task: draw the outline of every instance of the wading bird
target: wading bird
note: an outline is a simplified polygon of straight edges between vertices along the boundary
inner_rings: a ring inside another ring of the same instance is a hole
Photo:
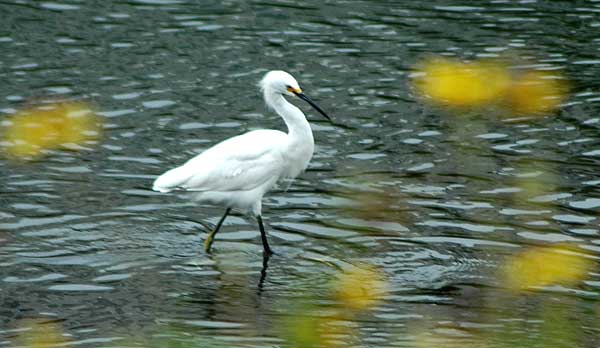
[[[153,190],[163,192],[178,190],[192,191],[197,202],[225,206],[225,212],[212,231],[210,231],[205,241],[206,252],[210,251],[214,237],[232,209],[251,213],[257,218],[265,256],[271,255],[272,251],[269,246],[261,215],[261,203],[263,195],[268,191],[281,179],[293,179],[305,170],[314,152],[314,141],[311,128],[302,111],[287,101],[284,96],[297,97],[307,102],[326,118],[331,120],[329,116],[302,92],[296,79],[285,71],[269,71],[259,83],[266,104],[282,117],[288,129],[287,133],[281,131],[265,129],[252,131],[225,140],[208,149],[180,166],[165,172],[154,181]]]

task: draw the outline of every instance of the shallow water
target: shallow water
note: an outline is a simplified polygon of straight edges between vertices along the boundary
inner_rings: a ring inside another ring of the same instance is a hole
[[[509,322],[533,337],[542,333],[541,303],[561,314],[578,338],[577,346],[592,346],[600,330],[597,323],[600,273],[592,271],[579,285],[546,287],[540,296],[512,302],[495,274],[504,257],[528,246],[564,242],[580,246],[595,261],[600,255],[600,233],[599,49],[600,3],[596,1],[468,1],[405,2],[383,1],[210,1],[158,0],[41,2],[0,0],[0,78],[0,111],[3,119],[28,102],[53,98],[84,99],[96,105],[104,119],[104,136],[98,144],[79,152],[58,151],[31,163],[0,162],[0,346],[11,346],[21,318],[38,318],[58,322],[77,347],[129,347],[136,338],[201,346],[257,347],[285,345],[277,330],[298,300],[326,306],[330,281],[347,264],[366,262],[379,266],[390,280],[390,292],[385,301],[355,320],[360,343],[351,344],[364,347],[413,346],[412,340],[419,331],[439,333],[439,340],[468,339],[474,331],[494,331]],[[262,210],[275,254],[264,269],[258,230],[253,220],[237,214],[227,219],[210,256],[202,250],[206,227],[217,222],[223,209],[196,206],[181,196],[155,193],[149,189],[156,176],[224,138],[257,128],[283,128],[282,120],[264,107],[255,83],[270,69],[285,69],[297,77],[306,93],[336,119],[332,125],[304,106],[315,132],[316,152],[308,170],[286,191],[279,189],[266,196]],[[514,123],[480,117],[476,122],[423,103],[409,84],[414,64],[431,53],[470,58],[509,55],[525,58],[534,68],[563,70],[572,82],[572,95],[555,116]],[[553,189],[527,201],[517,198],[519,178],[527,178]]]

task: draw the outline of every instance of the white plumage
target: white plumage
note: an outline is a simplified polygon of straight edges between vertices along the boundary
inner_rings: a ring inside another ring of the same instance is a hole
[[[163,192],[175,190],[193,191],[196,199],[201,202],[224,206],[227,211],[207,238],[205,245],[208,252],[216,233],[232,208],[246,212],[251,211],[258,219],[265,254],[271,254],[266,238],[261,216],[261,202],[263,195],[273,187],[279,179],[294,178],[306,169],[314,150],[314,142],[311,128],[302,111],[287,101],[284,96],[296,96],[308,102],[327,118],[330,118],[301,91],[297,81],[289,74],[283,71],[269,71],[259,84],[266,103],[284,119],[288,129],[288,133],[275,130],[256,130],[227,139],[208,149],[180,166],[166,172],[154,181],[153,190]]]

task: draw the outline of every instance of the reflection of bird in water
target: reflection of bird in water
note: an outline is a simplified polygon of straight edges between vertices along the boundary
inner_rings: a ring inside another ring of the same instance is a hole
[[[266,279],[267,274],[269,257],[263,257],[263,261],[261,270],[260,274],[261,274],[258,284],[258,294],[260,294],[261,293],[263,289],[264,283]]]
[[[263,225],[261,214],[261,201],[264,194],[272,188],[279,179],[294,178],[306,168],[313,154],[314,142],[311,128],[302,111],[287,101],[283,96],[295,96],[307,102],[328,119],[327,114],[302,92],[296,80],[289,74],[283,71],[269,71],[260,82],[266,104],[277,112],[284,120],[288,129],[288,133],[275,130],[255,130],[227,139],[203,152],[179,167],[170,170],[158,177],[153,184],[153,190],[164,192],[179,190],[193,191],[198,202],[224,206],[226,211],[215,227],[209,234],[205,242],[206,251],[209,251],[215,235],[232,209],[236,209],[246,212],[250,211],[256,216],[260,231],[265,255],[272,254]]]

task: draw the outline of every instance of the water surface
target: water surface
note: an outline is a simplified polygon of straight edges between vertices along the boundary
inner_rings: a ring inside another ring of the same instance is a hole
[[[355,323],[361,347],[414,346],[415,326],[449,340],[478,331],[491,332],[510,322],[534,337],[543,331],[542,303],[564,314],[579,340],[576,344],[589,347],[598,335],[596,300],[600,290],[599,274],[591,271],[581,285],[548,287],[539,298],[512,303],[495,274],[504,257],[529,246],[566,242],[582,247],[594,260],[599,256],[600,152],[598,107],[600,2],[594,1],[435,1],[215,1],[153,0],[107,1],[18,1],[0,1],[0,78],[0,122],[27,103],[54,98],[85,100],[96,105],[104,119],[104,136],[98,145],[80,152],[58,151],[31,163],[0,162],[0,346],[10,346],[20,319],[37,318],[58,322],[78,347],[123,347],[136,338],[186,342],[193,346],[276,347],[284,344],[278,330],[292,305],[301,300],[327,306],[330,279],[348,264],[366,262],[379,266],[391,282],[386,300]],[[264,271],[258,230],[253,220],[237,214],[226,221],[210,256],[202,250],[206,227],[217,222],[223,212],[221,208],[197,206],[182,197],[151,192],[153,178],[222,139],[256,128],[284,129],[281,119],[265,108],[255,84],[270,69],[286,69],[298,79],[304,91],[336,120],[332,125],[301,104],[312,124],[317,146],[310,168],[286,191],[279,189],[266,196],[263,210],[273,249],[277,252]],[[414,64],[431,53],[470,59],[517,56],[538,69],[560,69],[572,80],[572,96],[556,115],[515,123],[481,117],[476,123],[423,103],[409,84]],[[516,199],[522,177],[554,188],[530,200]]]

